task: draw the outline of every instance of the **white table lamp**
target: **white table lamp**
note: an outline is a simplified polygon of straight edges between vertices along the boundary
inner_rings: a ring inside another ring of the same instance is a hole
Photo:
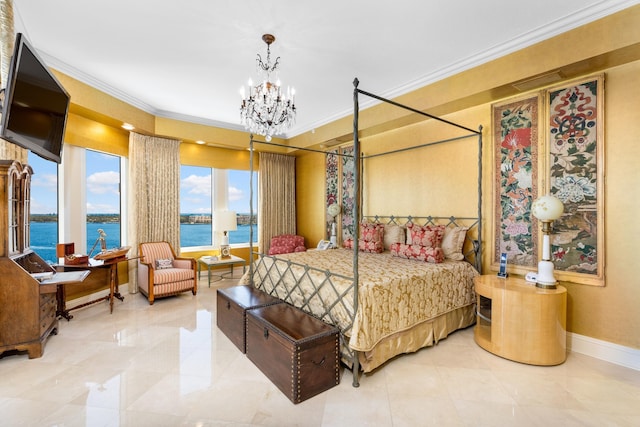
[[[534,201],[531,207],[531,211],[532,215],[542,222],[543,242],[543,248],[542,258],[538,265],[538,270],[536,283],[536,287],[553,289],[556,288],[556,280],[554,276],[554,266],[551,260],[550,241],[551,224],[563,214],[564,208],[563,203],[553,195],[547,194]]]
[[[222,258],[226,258],[230,257],[229,248],[229,241],[228,232],[237,230],[237,216],[235,211],[215,211],[213,219],[213,226],[215,231],[222,231],[223,235],[220,246],[220,253]]]
[[[327,211],[328,215],[332,217],[333,221],[331,225],[331,229],[330,240],[332,247],[337,247],[337,243],[336,226],[335,217],[340,213],[341,209],[339,204],[335,203],[328,206]]]

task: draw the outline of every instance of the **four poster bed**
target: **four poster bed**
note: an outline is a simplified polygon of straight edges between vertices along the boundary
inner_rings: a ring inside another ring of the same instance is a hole
[[[359,371],[370,372],[395,356],[435,344],[453,331],[470,326],[475,322],[475,298],[473,278],[481,272],[481,212],[482,142],[481,129],[476,131],[360,90],[356,79],[354,83],[354,150],[356,195],[354,203],[355,232],[349,247],[322,251],[317,250],[272,256],[254,252],[251,244],[251,255],[257,257],[241,281],[278,298],[340,329],[341,360],[353,370],[353,386],[359,386]],[[478,156],[477,217],[394,216],[365,216],[361,211],[361,191],[362,161],[367,158],[361,153],[358,130],[359,100],[361,94],[413,112],[469,133],[458,137],[393,151],[406,151],[468,138],[478,138]],[[278,145],[270,142],[254,141],[252,134],[250,144],[252,171],[253,165],[254,143]],[[249,206],[253,217],[253,206]]]

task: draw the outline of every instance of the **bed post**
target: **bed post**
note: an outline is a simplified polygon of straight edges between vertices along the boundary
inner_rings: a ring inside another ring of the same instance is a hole
[[[478,223],[478,247],[475,256],[476,268],[479,273],[482,274],[482,148],[483,144],[482,137],[482,131],[483,127],[481,124],[478,129],[478,205],[477,209]]]
[[[358,272],[358,256],[359,248],[358,246],[359,226],[361,215],[360,197],[361,193],[360,186],[361,161],[358,131],[359,105],[358,98],[358,86],[359,82],[356,77],[353,82],[354,88],[353,96],[354,106],[353,132],[354,144],[354,160],[355,164],[354,179],[354,187],[356,193],[354,199],[354,213],[353,217],[355,220],[353,242],[353,268],[354,286],[353,309],[354,314],[358,311],[358,285],[359,281]],[[353,387],[359,387],[359,352],[354,350],[353,355],[352,375],[353,373]]]
[[[253,276],[254,263],[253,262],[253,223],[254,219],[253,204],[253,192],[254,152],[253,135],[254,134],[250,133],[250,142],[249,144],[250,156],[249,160],[250,164],[250,197],[249,199],[250,215],[249,250],[249,282],[252,287],[255,287]]]

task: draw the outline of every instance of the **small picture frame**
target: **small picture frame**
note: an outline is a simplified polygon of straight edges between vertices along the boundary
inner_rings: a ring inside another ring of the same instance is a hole
[[[503,278],[504,278],[508,277],[507,268],[507,253],[501,253],[500,259],[499,270],[497,276]]]

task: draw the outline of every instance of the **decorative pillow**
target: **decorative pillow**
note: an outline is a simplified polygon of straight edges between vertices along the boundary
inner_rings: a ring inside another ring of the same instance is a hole
[[[358,241],[359,247],[359,251],[364,252],[377,253],[381,253],[384,251],[383,242],[381,241],[375,241],[377,242],[369,241],[364,241],[363,239],[359,239],[359,243]]]
[[[382,242],[384,234],[384,225],[379,223],[364,223],[364,222],[360,224],[361,238],[366,242]]]
[[[391,245],[390,251],[393,256],[433,263],[442,263],[444,260],[444,253],[441,247],[428,247],[417,245],[410,245],[399,243],[395,243]]]
[[[445,258],[460,261],[465,259],[462,251],[468,227],[453,227],[451,228],[446,228],[442,242],[442,247],[445,257]]]
[[[384,227],[384,237],[383,235],[384,250],[389,250],[393,243],[405,243],[406,234],[404,227],[394,224],[385,224]]]
[[[164,269],[172,268],[173,267],[172,260],[170,259],[156,259],[155,262],[155,269],[159,270]]]
[[[409,224],[408,227],[411,238],[411,245],[417,245],[432,248],[437,248],[441,247],[442,241],[444,235],[445,227],[444,225],[429,225],[421,226],[413,224]]]

